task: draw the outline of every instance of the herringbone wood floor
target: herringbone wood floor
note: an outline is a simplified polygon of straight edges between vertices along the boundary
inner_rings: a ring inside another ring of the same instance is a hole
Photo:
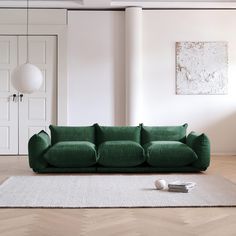
[[[130,209],[0,209],[0,236],[81,236],[150,236],[171,236],[186,235],[191,236],[195,235],[210,236],[236,236],[236,208],[166,208],[162,209],[154,208],[142,208],[136,209],[132,208]],[[29,169],[26,157],[0,157],[0,182],[6,178],[13,175],[33,175],[33,172]],[[217,157],[212,157],[211,167],[206,172],[206,174],[218,174],[227,178],[236,183],[236,156],[219,156]]]

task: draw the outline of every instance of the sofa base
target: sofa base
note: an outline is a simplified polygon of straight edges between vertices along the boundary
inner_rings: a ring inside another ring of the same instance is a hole
[[[52,167],[48,167],[43,169],[38,170],[34,170],[34,172],[39,173],[95,173],[96,171],[96,167],[77,168],[60,168]]]
[[[186,167],[178,167],[168,168],[148,167],[114,167],[109,167],[111,168],[105,167],[97,167],[77,168],[60,168],[50,167],[39,170],[34,170],[35,172],[40,173],[138,173],[136,174],[143,173],[157,173],[155,174],[162,173],[180,173],[180,172],[184,173],[188,173],[199,172],[204,171],[193,167],[188,166]]]
[[[97,167],[97,172],[100,173],[139,173],[157,173],[155,174],[162,173],[168,173],[191,172],[200,172],[200,170],[196,168],[192,167],[177,167],[170,168],[152,167],[132,167],[128,168],[122,167],[117,168]]]

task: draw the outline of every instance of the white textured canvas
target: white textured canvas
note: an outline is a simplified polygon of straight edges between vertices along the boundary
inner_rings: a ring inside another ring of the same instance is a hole
[[[51,176],[19,176],[11,177],[0,186],[0,207],[45,207],[74,208],[105,207],[195,207],[218,206],[236,206],[236,185],[225,179],[220,177],[200,174],[170,175],[143,175],[99,175],[95,175]],[[165,190],[156,190],[154,183],[158,179],[164,179],[168,182],[179,180],[186,182],[196,182],[196,186],[190,193],[169,192]]]
[[[176,93],[179,94],[227,94],[228,72],[228,46],[227,42],[176,42]]]

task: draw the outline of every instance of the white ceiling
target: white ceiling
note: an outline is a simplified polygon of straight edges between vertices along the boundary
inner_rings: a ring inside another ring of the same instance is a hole
[[[79,9],[102,9],[119,8],[123,8],[131,6],[139,6],[145,8],[236,8],[236,0],[73,0],[30,0],[30,7],[35,8],[39,7],[40,8],[56,8]],[[13,8],[18,7],[22,8],[26,6],[26,0],[4,0],[2,1],[0,0],[0,8]]]

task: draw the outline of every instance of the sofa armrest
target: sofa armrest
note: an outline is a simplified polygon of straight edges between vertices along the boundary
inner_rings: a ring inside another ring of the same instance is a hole
[[[186,143],[189,147],[193,149],[196,154],[197,154],[198,158],[192,165],[200,170],[206,170],[210,163],[210,142],[208,138],[204,133],[200,134],[194,133],[196,132],[191,132],[187,137]]]
[[[49,135],[44,131],[42,130],[37,134],[33,135],[30,139],[28,144],[28,148],[29,164],[32,169],[36,172],[40,171],[40,170],[45,168],[49,165],[43,157],[43,155],[48,148],[50,147],[51,143]]]

